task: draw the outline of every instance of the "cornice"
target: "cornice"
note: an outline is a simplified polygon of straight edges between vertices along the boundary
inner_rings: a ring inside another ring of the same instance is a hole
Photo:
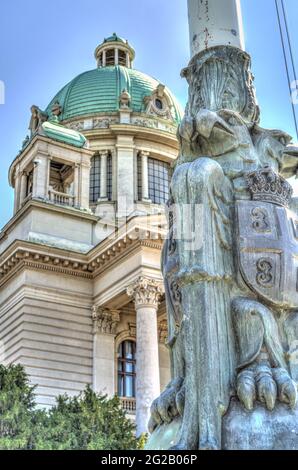
[[[31,269],[53,272],[71,276],[89,279],[93,279],[100,275],[107,267],[111,268],[115,264],[119,263],[122,258],[137,250],[147,247],[161,251],[163,241],[160,234],[156,240],[149,239],[151,233],[147,232],[148,239],[134,239],[131,235],[127,234],[122,237],[103,247],[99,244],[96,248],[92,250],[92,255],[88,254],[79,254],[61,249],[19,240],[14,241],[5,251],[0,257],[0,287],[2,286],[17,273],[26,268]]]
[[[14,169],[19,162],[21,162],[28,153],[33,150],[36,143],[46,144],[46,148],[38,148],[37,150],[44,153],[44,154],[48,155],[48,146],[57,146],[65,148],[65,149],[70,150],[76,153],[88,154],[92,157],[93,152],[89,149],[85,147],[83,148],[77,148],[72,145],[49,138],[39,134],[36,134],[25,148],[21,150],[17,156],[13,160],[9,168],[9,182],[12,186],[12,178]]]
[[[46,202],[36,199],[29,199],[26,203],[7,223],[3,228],[0,233],[0,239],[5,238],[10,230],[16,222],[20,222],[29,211],[34,207],[42,209],[48,211],[61,213],[75,218],[78,217],[81,219],[86,219],[94,222],[95,223],[99,221],[99,217],[87,212],[77,209],[73,208],[69,208],[66,206],[59,206],[54,204],[50,202]]]

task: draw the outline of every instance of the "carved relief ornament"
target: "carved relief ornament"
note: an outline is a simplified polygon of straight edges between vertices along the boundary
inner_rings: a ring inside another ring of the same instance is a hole
[[[141,306],[152,306],[157,308],[160,300],[164,292],[164,287],[162,282],[157,280],[144,277],[139,277],[134,283],[127,288],[127,295],[133,298],[135,303],[136,307]]]
[[[112,334],[116,334],[117,323],[118,324],[120,320],[120,316],[119,311],[115,310],[111,310],[96,306],[93,306],[92,310],[93,328],[93,333]]]

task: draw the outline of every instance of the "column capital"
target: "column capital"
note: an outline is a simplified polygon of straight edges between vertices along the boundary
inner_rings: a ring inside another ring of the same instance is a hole
[[[108,157],[109,153],[109,150],[105,150],[107,149],[103,150],[99,150],[98,153],[101,157]]]
[[[116,335],[116,329],[117,325],[120,321],[120,311],[116,310],[111,310],[98,306],[93,306],[92,309],[93,331],[94,334],[99,333]]]
[[[157,308],[161,297],[164,293],[164,289],[163,282],[150,278],[143,277],[141,276],[135,281],[127,288],[127,295],[133,298],[135,303],[136,308],[144,306],[149,306]]]
[[[139,150],[139,155],[142,157],[148,157],[150,156],[150,152],[148,151],[143,150]]]

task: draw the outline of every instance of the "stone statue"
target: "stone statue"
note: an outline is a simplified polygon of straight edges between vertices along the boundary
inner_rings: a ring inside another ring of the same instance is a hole
[[[31,107],[31,116],[29,126],[31,137],[38,131],[42,123],[48,120],[48,116],[46,112],[43,111],[38,107],[34,105],[32,106]]]
[[[171,358],[172,380],[163,393],[152,404],[149,427],[152,434],[147,448],[155,448],[160,437],[164,438],[166,428],[172,439],[163,448],[190,449],[289,448],[298,448],[298,413],[297,408],[298,348],[298,214],[288,208],[294,205],[291,186],[285,179],[296,174],[298,163],[298,148],[290,144],[291,138],[283,131],[262,129],[259,125],[259,115],[248,53],[232,46],[215,46],[197,53],[183,73],[189,84],[189,99],[185,115],[178,132],[181,150],[172,179],[169,204],[169,236],[163,248],[162,262],[168,314],[168,343]],[[186,226],[193,224],[193,233],[202,232],[202,244],[184,234],[179,228],[179,219]],[[201,216],[196,217],[198,206]]]
[[[53,116],[57,117],[61,115],[63,110],[62,106],[61,106],[59,101],[57,99],[57,102],[56,100],[52,106],[51,110],[52,116]]]
[[[131,96],[126,89],[123,89],[123,90],[120,96],[119,100],[120,108],[123,109],[127,108],[127,110],[130,106],[131,100]]]

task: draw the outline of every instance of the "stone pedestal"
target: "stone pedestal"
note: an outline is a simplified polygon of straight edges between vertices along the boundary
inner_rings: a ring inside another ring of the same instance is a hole
[[[298,408],[291,410],[286,404],[278,404],[273,411],[268,411],[262,404],[257,404],[255,408],[252,412],[245,410],[238,400],[232,399],[228,413],[223,417],[222,438],[222,450],[298,450]],[[165,424],[158,426],[150,438],[146,446],[146,450],[167,450],[174,446],[178,443],[180,427],[183,421],[179,416],[169,424]]]
[[[298,408],[291,410],[286,404],[278,404],[273,411],[268,411],[262,404],[257,404],[253,412],[246,411],[242,405],[234,399],[231,403],[229,410],[223,421],[223,441],[222,445],[224,450],[298,450]]]

